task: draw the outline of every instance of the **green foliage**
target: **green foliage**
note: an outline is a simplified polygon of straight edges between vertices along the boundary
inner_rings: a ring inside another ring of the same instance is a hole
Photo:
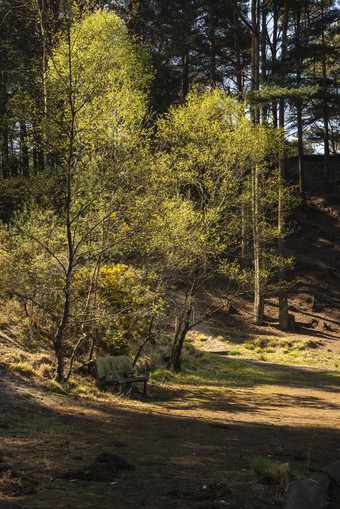
[[[129,137],[134,126],[140,122],[146,111],[145,91],[149,85],[151,75],[140,58],[140,54],[129,39],[125,24],[119,17],[112,13],[101,11],[84,17],[81,21],[68,28],[67,37],[62,39],[54,51],[49,64],[48,84],[49,98],[48,131],[48,143],[52,153],[57,152],[60,158],[68,158],[70,136],[73,136],[84,157],[94,158],[94,150],[112,149],[118,146],[123,147]]]
[[[126,355],[147,335],[150,317],[162,311],[163,302],[158,293],[151,288],[144,273],[122,264],[112,264],[99,267],[96,273],[96,288],[95,315],[86,319],[90,321],[95,321],[98,338],[97,346],[110,355]],[[75,274],[74,281],[76,299],[86,297],[92,276],[92,272],[87,268],[83,268]]]
[[[244,200],[250,200],[247,191],[247,183],[252,165],[262,161],[274,150],[273,133],[277,142],[278,137],[272,132],[260,127],[255,129],[247,117],[244,104],[216,89],[201,93],[194,91],[189,95],[185,104],[175,108],[158,121],[154,178],[156,187],[164,194],[163,202],[165,209],[159,216],[155,216],[155,221],[164,221],[161,225],[154,224],[153,231],[162,233],[166,231],[179,232],[169,238],[172,246],[179,246],[175,254],[170,247],[171,258],[187,264],[197,273],[197,266],[203,267],[205,276],[209,274],[208,267],[212,262],[216,266],[239,241],[240,229],[240,206]],[[168,248],[169,244],[166,238],[163,242],[164,250]],[[272,204],[272,194],[268,199]],[[168,229],[165,220],[170,224]]]
[[[2,280],[4,292],[21,300],[27,316],[24,337],[43,339],[53,345],[58,361],[58,379],[63,382],[64,358],[84,352],[84,348],[89,346],[89,335],[95,328],[97,317],[93,317],[96,299],[95,277],[87,278],[87,287],[79,299],[76,290],[76,275],[87,269],[94,277],[100,268],[103,252],[108,260],[117,253],[117,247],[127,235],[128,227],[124,211],[128,199],[126,193],[129,181],[127,161],[140,136],[140,125],[146,110],[146,89],[150,75],[139,58],[140,54],[129,40],[124,23],[114,14],[100,12],[90,15],[85,15],[71,26],[68,16],[62,21],[66,23],[65,33],[51,55],[47,76],[47,109],[41,129],[44,144],[39,148],[47,151],[47,173],[43,176],[50,199],[45,200],[42,207],[33,201],[24,213],[19,216],[9,232],[1,231],[3,237],[0,264],[3,269]],[[112,312],[106,304],[106,316],[109,312],[114,316],[126,309],[127,290],[117,295],[111,290],[111,301],[115,296],[119,305]],[[124,336],[131,327],[130,323],[117,339],[117,351],[127,351],[130,339]],[[142,296],[133,309],[135,313],[143,307]],[[110,293],[106,287],[106,294],[102,301],[109,301]],[[133,296],[144,293],[140,286]],[[114,321],[105,322],[108,330]],[[12,248],[16,252],[8,262]],[[120,327],[116,324],[113,328],[112,334]]]
[[[18,179],[9,179],[0,181],[0,221],[8,224],[14,217],[14,215],[22,210],[29,199],[27,180]]]
[[[147,90],[151,74],[146,58],[129,39],[126,26],[116,14],[101,11],[63,19],[63,33],[50,55],[46,77],[47,93],[44,120],[39,127],[48,171],[40,178],[48,197],[31,206],[18,219],[10,234],[4,236],[1,266],[5,268],[11,248],[16,251],[9,269],[4,270],[3,286],[23,302],[28,316],[25,334],[45,338],[54,345],[57,357],[68,356],[85,352],[91,335],[96,336],[99,346],[111,353],[127,353],[133,344],[147,334],[148,320],[162,308],[158,287],[171,284],[182,285],[186,293],[177,348],[182,348],[196,292],[219,272],[228,276],[231,288],[236,280],[243,291],[254,279],[253,270],[241,268],[242,214],[249,232],[252,227],[252,171],[256,168],[259,174],[258,192],[260,213],[256,219],[261,238],[262,278],[268,287],[284,263],[269,250],[278,235],[276,218],[279,192],[284,192],[275,165],[281,154],[281,132],[260,125],[254,126],[247,113],[246,104],[215,88],[203,91],[193,90],[182,105],[170,108],[169,112],[157,121],[153,139],[141,126],[146,114]],[[85,338],[75,343],[75,334]],[[116,264],[121,260],[128,260],[128,265]],[[145,277],[145,266],[153,276]]]

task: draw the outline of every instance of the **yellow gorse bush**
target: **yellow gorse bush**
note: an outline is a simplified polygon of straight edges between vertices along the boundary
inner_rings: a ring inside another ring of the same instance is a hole
[[[149,286],[144,282],[142,273],[126,265],[118,264],[103,265],[97,271],[95,284],[96,288],[96,305],[97,313],[100,314],[99,342],[102,349],[113,355],[126,354],[131,350],[132,343],[137,343],[147,332],[149,307],[153,305],[154,297]],[[87,268],[83,268],[76,273],[74,278],[75,290],[81,294],[88,291],[91,279],[93,280],[94,272]]]

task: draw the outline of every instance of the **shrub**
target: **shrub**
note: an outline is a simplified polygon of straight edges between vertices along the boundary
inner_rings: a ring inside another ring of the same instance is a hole
[[[132,346],[138,344],[141,338],[147,335],[150,317],[163,308],[163,302],[157,290],[151,289],[150,281],[143,272],[123,264],[111,264],[100,267],[96,283],[97,290],[96,295],[96,316],[92,317],[96,324],[96,330],[98,338],[98,345],[103,351],[112,355],[126,355],[130,353]],[[84,297],[89,287],[92,271],[84,268],[77,273],[75,277],[76,292],[79,297]]]

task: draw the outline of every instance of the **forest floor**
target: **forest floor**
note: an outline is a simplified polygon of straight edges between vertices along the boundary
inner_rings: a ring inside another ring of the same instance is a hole
[[[2,333],[0,375],[0,509],[21,508],[168,509],[174,508],[191,509],[265,509],[284,505],[288,480],[283,476],[274,484],[267,484],[257,478],[251,465],[255,457],[263,456],[278,464],[289,463],[289,480],[306,476],[340,458],[340,374],[339,370],[340,292],[340,182],[335,181],[333,192],[326,198],[322,195],[320,170],[311,159],[307,205],[296,210],[297,232],[287,241],[287,251],[295,256],[297,283],[290,293],[290,312],[295,316],[296,330],[284,333],[278,330],[276,298],[267,300],[265,326],[260,328],[251,325],[251,300],[244,299],[234,302],[232,312],[222,311],[211,324],[203,324],[192,332],[188,345],[191,354],[185,362],[186,374],[171,376],[165,369],[151,378],[147,397],[135,391],[120,397],[115,394],[72,396],[48,390],[34,377],[10,370],[7,361],[12,347],[11,338]],[[332,507],[340,509],[340,499]]]
[[[275,485],[262,483],[251,468],[251,462],[259,455],[281,464],[289,463],[290,479],[303,477],[340,458],[340,378],[337,373],[304,366],[288,366],[256,360],[250,361],[228,359],[224,353],[208,354],[216,372],[216,381],[209,377],[196,383],[195,378],[151,383],[147,397],[134,392],[124,397],[109,394],[100,399],[81,399],[46,391],[32,379],[0,369],[0,397],[1,469],[7,465],[0,481],[0,508],[110,508],[125,509],[142,507],[160,509],[180,508],[215,509],[226,507],[236,509],[253,509],[281,507],[285,499],[287,479],[282,476]],[[111,455],[111,469],[104,463],[93,465],[94,460],[102,453]],[[225,379],[218,375],[226,365],[230,374]],[[225,346],[216,339],[213,343],[214,351]],[[121,470],[118,464],[124,460],[132,467]]]

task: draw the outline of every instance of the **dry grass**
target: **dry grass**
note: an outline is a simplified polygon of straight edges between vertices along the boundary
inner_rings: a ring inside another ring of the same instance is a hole
[[[0,480],[0,495],[8,497],[16,497],[24,495],[28,495],[32,494],[36,492],[36,483],[31,479],[12,469],[9,469],[2,473]]]

